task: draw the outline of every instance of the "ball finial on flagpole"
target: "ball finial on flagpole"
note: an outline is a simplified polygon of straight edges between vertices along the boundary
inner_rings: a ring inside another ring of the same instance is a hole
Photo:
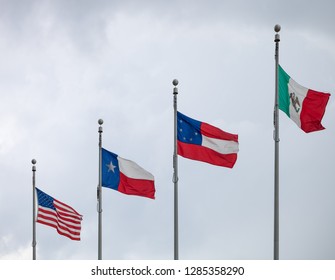
[[[32,169],[32,171],[36,171],[36,166],[35,165],[37,161],[35,160],[37,159],[32,159],[31,162],[33,164]]]
[[[172,82],[174,86],[173,93],[174,95],[178,94],[178,90],[177,86],[179,82],[178,81],[177,79],[174,79]]]
[[[280,37],[279,32],[281,30],[281,26],[278,24],[277,23],[274,27],[274,31],[276,32],[274,42],[278,43],[280,41]]]
[[[101,119],[99,119],[98,122],[99,125],[102,125],[103,124],[103,120]]]

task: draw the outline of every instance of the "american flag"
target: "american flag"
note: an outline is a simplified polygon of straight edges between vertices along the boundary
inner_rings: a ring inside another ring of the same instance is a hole
[[[42,191],[40,189],[36,188],[38,200],[38,209],[37,222],[55,228],[60,235],[63,235],[73,240],[79,241],[80,239],[81,224],[82,216],[71,207],[55,199]]]

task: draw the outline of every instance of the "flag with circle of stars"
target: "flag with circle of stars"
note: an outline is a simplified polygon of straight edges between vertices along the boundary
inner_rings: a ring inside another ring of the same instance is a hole
[[[233,167],[237,159],[237,153],[239,149],[238,135],[229,133],[209,124],[195,120],[177,111],[177,145],[178,155],[191,159],[206,162],[210,164],[231,168]]]

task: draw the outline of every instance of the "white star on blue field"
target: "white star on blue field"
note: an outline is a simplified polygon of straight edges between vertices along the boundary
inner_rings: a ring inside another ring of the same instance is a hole
[[[114,173],[115,171],[113,170],[117,167],[113,165],[112,161],[107,165],[108,169],[108,172],[111,171]]]

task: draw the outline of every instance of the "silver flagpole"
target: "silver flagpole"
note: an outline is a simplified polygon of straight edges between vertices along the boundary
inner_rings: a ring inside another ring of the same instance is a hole
[[[280,25],[276,24],[274,28],[275,33],[276,32],[274,41],[275,43],[275,95],[274,118],[274,135],[275,149],[274,172],[274,260],[279,260],[279,140],[280,142],[279,135],[279,103],[278,98],[279,100],[278,93],[278,76],[279,54],[279,47],[280,37],[278,33],[281,29]]]
[[[97,198],[98,224],[98,260],[102,260],[102,165],[102,135],[103,129],[101,125],[103,124],[103,120],[99,119],[98,121],[99,127],[98,131],[99,135],[99,175],[97,191]]]
[[[174,78],[173,82],[174,88],[173,93],[174,121],[174,144],[173,165],[174,174],[173,172],[174,194],[174,260],[178,260],[179,258],[178,229],[178,166],[177,145],[177,100],[178,88],[176,87],[178,84],[178,80]]]
[[[33,260],[36,260],[36,223],[35,218],[36,220],[36,203],[35,180],[35,176],[36,168],[35,163],[36,165],[36,160],[34,159],[32,159],[31,163],[33,164],[32,169],[33,174],[32,176],[32,180],[33,198],[33,217],[32,221],[33,231],[33,238],[32,242],[33,254]]]

